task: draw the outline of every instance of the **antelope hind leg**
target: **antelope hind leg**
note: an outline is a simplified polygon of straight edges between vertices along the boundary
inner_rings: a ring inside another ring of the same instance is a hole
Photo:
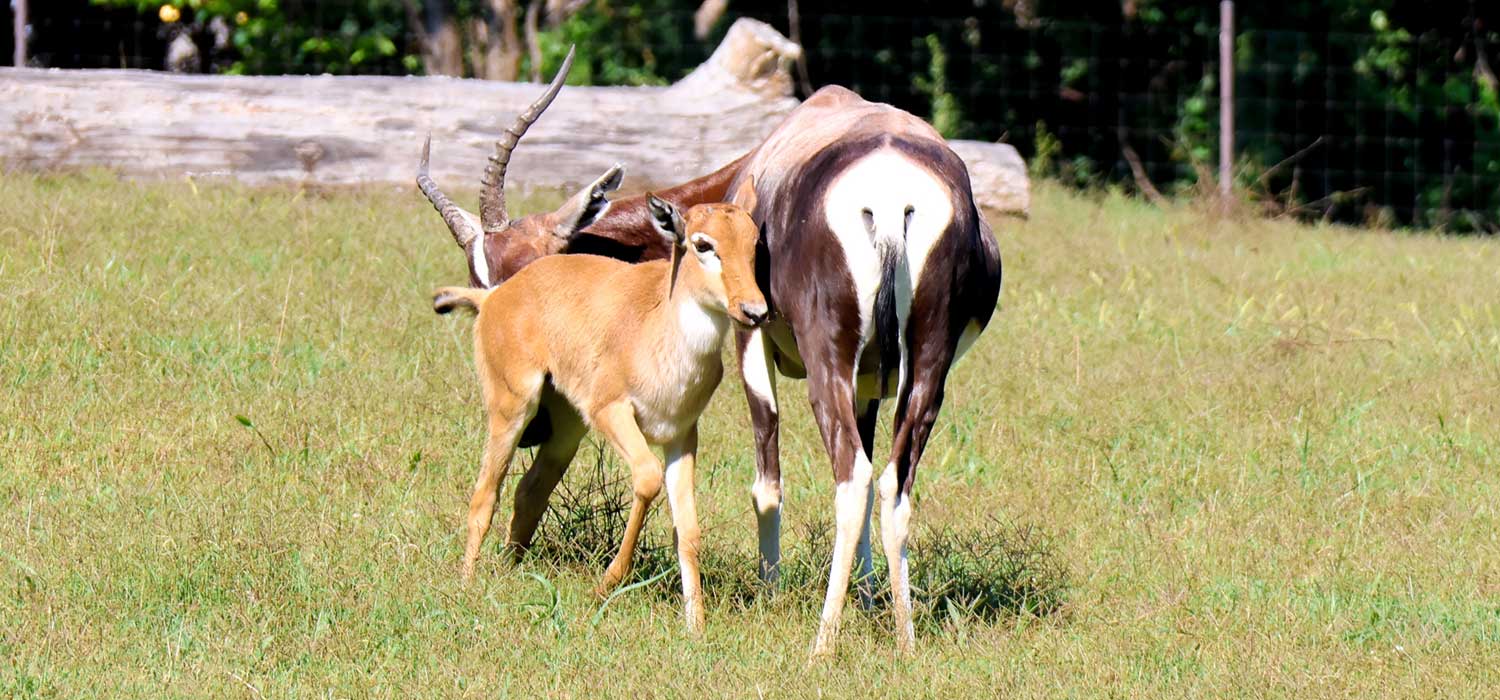
[[[594,424],[631,468],[634,497],[619,551],[607,569],[595,592],[601,595],[606,594],[630,573],[637,544],[648,508],[662,489],[664,477],[662,464],[651,451],[648,443],[635,421],[633,408],[627,403],[613,405],[602,410],[594,417]]]

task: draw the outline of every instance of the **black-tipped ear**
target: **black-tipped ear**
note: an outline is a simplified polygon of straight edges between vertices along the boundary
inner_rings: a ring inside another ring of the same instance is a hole
[[[554,234],[564,239],[569,239],[577,232],[593,224],[608,211],[610,204],[606,194],[619,188],[623,180],[624,166],[617,162],[601,176],[578,192],[560,207],[557,213],[558,226]]]
[[[673,204],[648,193],[648,209],[650,213],[653,226],[669,243],[680,247],[684,245],[685,237],[684,232],[685,224],[679,211]]]
[[[625,166],[621,163],[615,163],[596,183],[603,193],[608,193],[616,190],[622,185]]]

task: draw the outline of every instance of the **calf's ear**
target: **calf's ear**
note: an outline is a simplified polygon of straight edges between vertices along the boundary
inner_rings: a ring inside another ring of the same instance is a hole
[[[648,192],[648,208],[653,228],[670,243],[675,246],[680,247],[685,244],[685,223],[681,214],[675,205]]]

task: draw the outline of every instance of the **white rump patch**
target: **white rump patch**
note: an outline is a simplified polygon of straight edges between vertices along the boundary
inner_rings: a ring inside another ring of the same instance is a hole
[[[907,256],[913,287],[920,281],[926,260],[933,246],[951,223],[953,211],[949,187],[930,170],[894,148],[884,148],[866,155],[844,171],[830,188],[824,204],[829,227],[839,239],[858,298],[862,329],[868,329],[881,272],[873,241],[864,221],[869,210],[876,236],[901,240]]]

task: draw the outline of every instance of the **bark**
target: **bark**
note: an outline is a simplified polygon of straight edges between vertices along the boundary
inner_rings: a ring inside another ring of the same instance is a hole
[[[417,35],[424,71],[428,75],[463,76],[463,65],[462,43],[457,22],[443,0],[425,0],[419,9],[416,0],[403,0],[409,24]]]
[[[432,133],[432,169],[436,180],[461,192],[463,184],[476,184],[492,145],[510,119],[538,97],[537,85],[447,78],[179,75],[133,70],[49,70],[0,68],[0,169],[48,170],[105,167],[138,177],[229,177],[250,182],[395,183],[410,187],[425,134]],[[515,150],[507,189],[576,189],[618,162],[626,164],[626,191],[669,186],[706,174],[751,149],[796,106],[789,69],[801,50],[765,24],[743,19],[736,23],[709,61],[675,85],[665,88],[567,87]],[[992,212],[1025,212],[1029,199],[1025,165],[1010,145],[956,141],[950,144],[968,164],[977,202]]]
[[[517,30],[518,8],[516,0],[489,0],[484,17],[473,21],[471,52],[477,59],[472,61],[474,77],[492,80],[514,81],[518,78],[522,48]]]
[[[542,4],[541,0],[530,0],[525,16],[525,34],[526,44],[530,61],[530,82],[538,83],[542,82],[541,68],[543,59],[538,32],[538,20]]]
[[[707,40],[713,28],[720,20],[728,8],[729,0],[704,0],[694,14],[694,35],[700,41]]]

